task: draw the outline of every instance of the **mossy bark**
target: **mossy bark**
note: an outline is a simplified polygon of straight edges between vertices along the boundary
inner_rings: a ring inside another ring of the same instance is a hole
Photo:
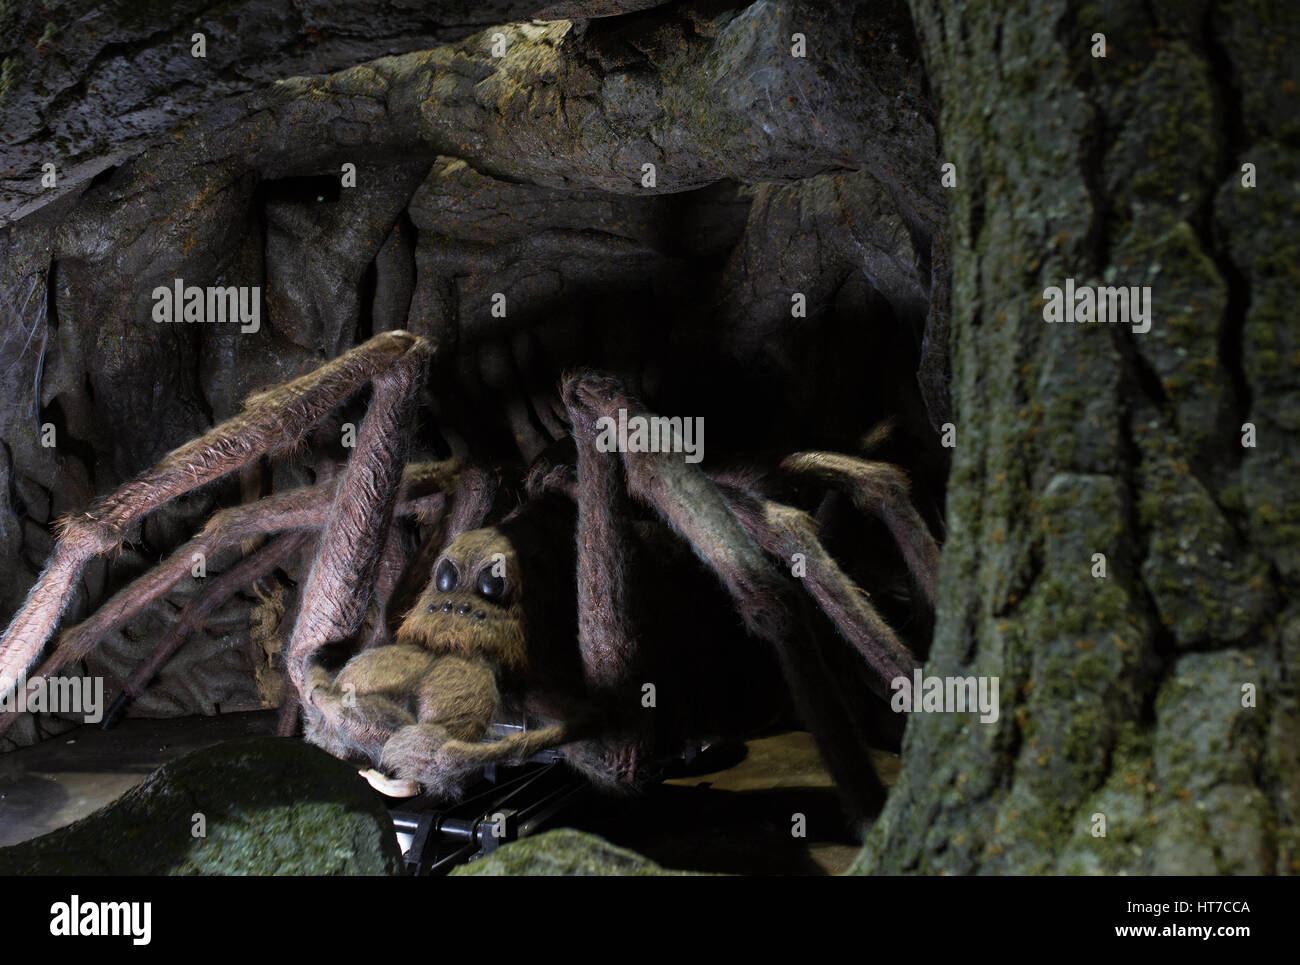
[[[1300,273],[1296,95],[1300,7],[1266,2],[1045,3],[1014,9],[949,0],[913,0],[912,9],[941,111],[942,159],[956,164],[959,184],[948,192],[953,243],[952,392],[957,430],[936,637],[926,673],[1000,677],[1001,716],[986,726],[973,715],[916,715],[908,722],[901,779],[857,864],[857,872],[1264,873],[1300,871],[1297,676],[1300,672],[1299,539],[1300,332],[1286,299]],[[1151,286],[1154,318],[1145,335],[1126,325],[1049,325],[1042,316],[1044,289],[1073,277],[1078,285]],[[1106,577],[1092,575],[1095,553],[1106,555]],[[1092,56],[1097,33],[1105,34],[1106,57]],[[1256,187],[1244,184],[1244,164],[1254,164]],[[1245,423],[1254,424],[1255,446],[1243,445]]]

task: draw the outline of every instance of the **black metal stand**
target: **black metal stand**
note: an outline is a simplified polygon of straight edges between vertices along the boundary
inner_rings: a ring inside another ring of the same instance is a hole
[[[560,753],[543,752],[521,765],[508,766],[490,765],[484,768],[483,779],[465,800],[438,809],[431,804],[429,811],[419,807],[420,798],[390,811],[405,855],[407,870],[415,876],[447,874],[454,866],[486,856],[504,843],[540,832],[564,809],[579,800],[590,788],[586,780],[564,767]]]

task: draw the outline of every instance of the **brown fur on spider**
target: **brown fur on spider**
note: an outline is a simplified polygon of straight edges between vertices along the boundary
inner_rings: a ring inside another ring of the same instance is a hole
[[[562,747],[567,761],[607,787],[636,788],[655,777],[655,764],[685,739],[742,733],[778,713],[787,694],[816,737],[837,784],[856,817],[877,807],[884,795],[866,751],[892,678],[911,675],[916,660],[821,544],[811,517],[760,492],[749,474],[708,474],[677,451],[605,453],[597,443],[598,419],[647,410],[611,376],[586,371],[567,375],[561,388],[573,463],[539,462],[527,477],[528,500],[490,526],[496,487],[489,473],[454,462],[406,464],[417,399],[433,345],[419,336],[386,332],[301,378],[253,396],[239,415],[165,457],[158,465],[63,523],[55,553],[0,642],[0,689],[7,689],[37,661],[87,560],[119,545],[138,520],[167,501],[301,440],[315,423],[369,382],[374,391],[352,455],[340,476],[219,512],[197,536],[68,631],[36,672],[47,676],[87,654],[104,634],[121,625],[187,575],[193,552],[211,553],[257,534],[279,534],[205,587],[124,687],[125,697],[138,696],[181,641],[234,592],[301,552],[313,554],[287,651],[287,671],[309,740],[367,767],[373,782],[391,793],[457,795],[470,774],[487,762],[522,760],[545,748]],[[827,453],[802,453],[781,463],[785,474],[837,486],[889,528],[923,597],[932,607],[938,559],[937,544],[909,500],[906,475],[892,465]],[[494,742],[486,737],[503,713],[522,714],[541,725]],[[424,521],[427,545],[411,550],[402,537],[410,520]],[[329,670],[328,652],[342,644],[355,652],[337,672]],[[803,560],[801,579],[788,575],[795,554]],[[0,715],[1,734],[16,715]]]
[[[495,526],[457,534],[434,563],[432,579],[401,624],[394,644],[364,651],[351,658],[334,678],[316,666],[310,670],[313,681],[305,715],[307,738],[339,757],[369,761],[375,766],[362,773],[374,786],[390,796],[412,796],[422,791],[442,798],[458,795],[465,777],[487,761],[517,759],[565,742],[573,726],[557,724],[483,746],[484,739],[503,709],[498,681],[524,682],[530,675],[526,626],[535,620],[523,607],[519,557],[507,534],[520,532],[508,519],[505,532]]]

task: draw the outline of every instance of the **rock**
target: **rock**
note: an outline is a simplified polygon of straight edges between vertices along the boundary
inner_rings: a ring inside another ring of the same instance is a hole
[[[550,5],[536,13],[534,19],[541,20],[574,19],[587,19],[616,16],[643,11],[665,4],[666,0],[570,0]]]
[[[615,846],[596,836],[569,829],[558,829],[505,845],[488,857],[453,870],[451,875],[512,876],[528,875],[557,876],[577,875],[664,876],[687,876],[693,873],[664,869],[643,856]]]
[[[488,23],[527,19],[539,10],[537,0],[443,0],[421,3],[386,2],[364,6],[328,0],[305,7],[277,0],[250,0],[214,8],[194,0],[165,4],[100,5],[83,0],[61,0],[56,4],[11,0],[0,4],[0,34],[6,42],[0,50],[0,128],[7,134],[0,148],[0,224],[21,218],[162,138],[225,98],[239,96],[288,75],[329,71],[383,55],[427,48],[464,38]],[[52,190],[41,189],[42,162],[57,162],[59,182]],[[192,55],[194,34],[204,33],[206,49],[202,59]],[[571,13],[584,5],[568,3]]]
[[[401,873],[404,865],[383,800],[357,775],[355,768],[302,741],[261,737],[221,743],[170,762],[108,807],[53,833],[0,851],[0,875],[130,874],[135,875],[381,875]],[[195,836],[201,814],[205,836]]]

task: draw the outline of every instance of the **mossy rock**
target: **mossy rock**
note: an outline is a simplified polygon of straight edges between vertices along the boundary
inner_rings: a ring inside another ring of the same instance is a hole
[[[302,741],[268,737],[230,741],[186,755],[163,766],[112,804],[77,822],[39,838],[0,850],[0,875],[126,874],[137,875],[383,875],[400,873],[404,864],[384,801],[358,775],[355,768]],[[201,822],[204,836],[195,836]]]
[[[452,875],[520,876],[528,875],[543,876],[684,876],[692,873],[665,869],[646,858],[631,851],[617,847],[596,836],[568,829],[559,829],[504,845],[491,855],[453,870]]]

